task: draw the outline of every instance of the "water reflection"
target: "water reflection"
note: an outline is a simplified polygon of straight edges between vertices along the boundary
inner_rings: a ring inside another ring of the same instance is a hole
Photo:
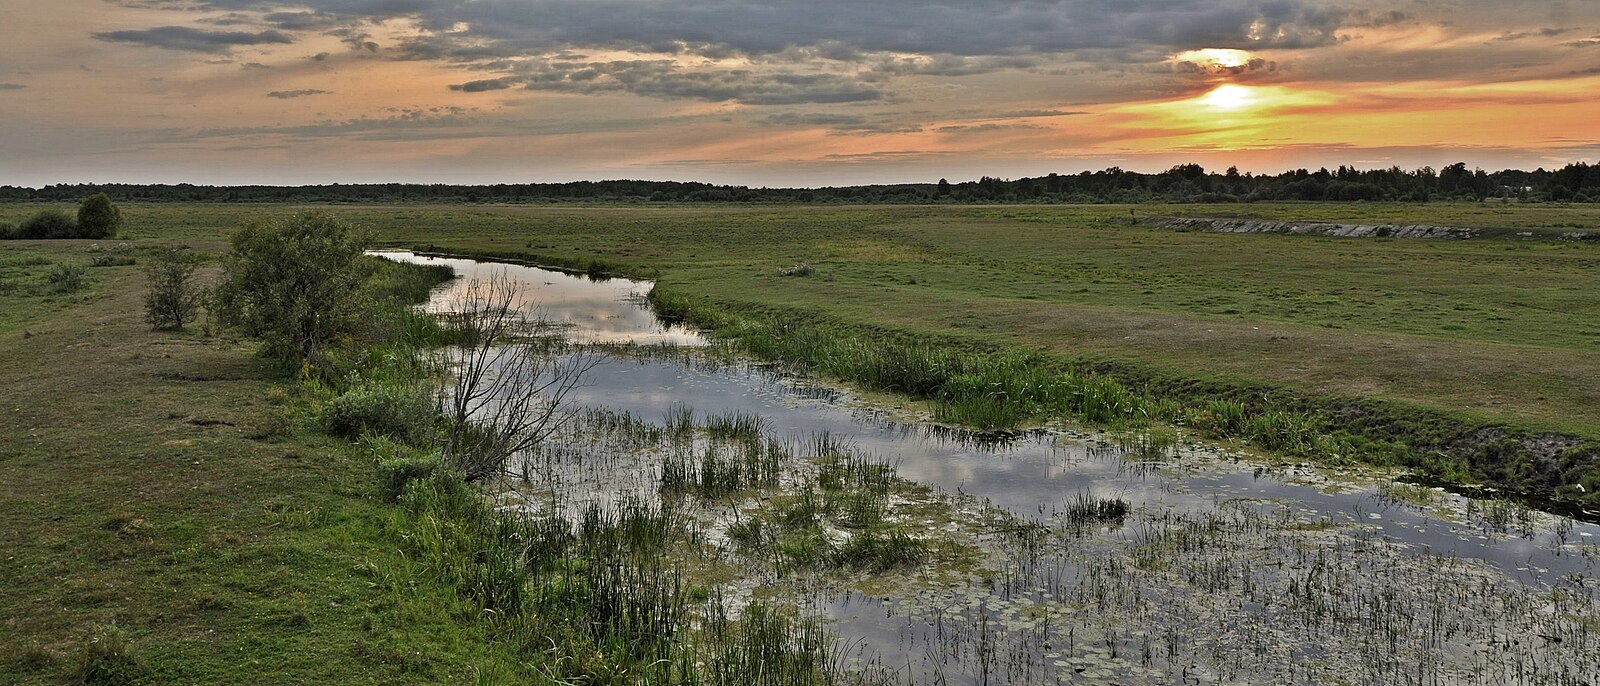
[[[684,326],[663,324],[654,315],[644,299],[654,283],[616,278],[599,280],[538,267],[483,262],[467,259],[424,255],[409,251],[379,251],[372,254],[400,262],[449,266],[459,277],[439,286],[427,306],[431,312],[446,312],[454,310],[472,281],[503,277],[513,279],[524,286],[516,303],[569,330],[573,339],[587,343],[695,346],[704,346],[708,341],[697,332]]]
[[[1009,558],[1003,573],[982,583],[899,589],[887,600],[850,591],[811,598],[860,655],[911,683],[1055,683],[1085,678],[1117,683],[1171,683],[1175,680],[1226,681],[1226,676],[1195,665],[1197,656],[1267,682],[1319,683],[1330,680],[1318,663],[1352,663],[1371,627],[1361,622],[1321,623],[1320,610],[1297,602],[1403,598],[1390,608],[1435,608],[1462,632],[1485,625],[1502,635],[1526,632],[1526,626],[1493,622],[1546,615],[1543,605],[1503,610],[1496,602],[1547,602],[1529,587],[1582,593],[1594,583],[1600,525],[1565,520],[1506,536],[1462,515],[1462,497],[1439,493],[1440,507],[1416,507],[1382,495],[1369,479],[1350,479],[1310,466],[1267,466],[1168,438],[1043,431],[979,433],[914,421],[856,401],[848,392],[783,373],[775,368],[669,351],[633,354],[620,347],[567,397],[572,403],[657,422],[682,405],[704,415],[743,412],[762,416],[769,431],[799,444],[823,432],[894,464],[900,477],[1049,526],[1085,493],[1125,500],[1138,514],[1072,540],[1059,539]],[[698,333],[659,324],[638,298],[651,284],[621,280],[595,282],[549,270],[389,252],[391,259],[449,265],[464,277],[440,288],[428,308],[450,310],[466,280],[499,272],[524,281],[529,301],[542,304],[547,315],[571,325],[577,338],[615,343],[707,343]],[[609,453],[587,435],[571,446],[551,445],[541,461],[567,467],[542,476],[553,491],[562,477],[597,482],[596,499],[655,490],[659,466],[605,461],[597,455],[637,453],[624,444]],[[1420,653],[1462,665],[1477,660],[1435,633]],[[1124,563],[1129,550],[1156,550],[1180,543],[1184,554],[1137,569]],[[1259,637],[1280,632],[1298,622],[1317,633],[1262,644]],[[1389,684],[1403,672],[1377,671],[1349,681]],[[1371,668],[1398,670],[1392,646]],[[1333,590],[1325,594],[1293,593],[1314,581]],[[1492,576],[1457,560],[1479,561],[1502,574]],[[1347,617],[1364,608],[1350,605],[1326,616]],[[1461,681],[1494,684],[1487,671]],[[1074,617],[1078,609],[1092,607],[1101,615]],[[1177,583],[1177,569],[1193,576]]]
[[[1291,466],[1271,469],[1193,448],[1167,460],[1133,458],[1109,438],[1044,431],[983,433],[889,419],[879,412],[854,406],[849,395],[837,392],[814,400],[809,392],[793,390],[803,384],[757,368],[728,365],[697,369],[663,361],[613,358],[591,371],[585,385],[568,396],[577,404],[627,412],[637,417],[662,418],[673,405],[687,405],[702,413],[753,412],[766,417],[774,434],[804,437],[826,432],[897,464],[900,476],[926,485],[983,498],[1012,513],[1029,518],[1050,513],[1065,500],[1086,492],[1123,499],[1139,509],[1208,509],[1223,501],[1260,500],[1287,504],[1303,514],[1368,528],[1393,542],[1436,553],[1484,560],[1515,576],[1550,584],[1569,573],[1593,575],[1596,559],[1565,553],[1550,531],[1540,531],[1529,537],[1497,535],[1471,524],[1441,519],[1433,512],[1377,499],[1371,486],[1341,484],[1316,468]],[[1569,540],[1600,541],[1600,526],[1577,522]]]

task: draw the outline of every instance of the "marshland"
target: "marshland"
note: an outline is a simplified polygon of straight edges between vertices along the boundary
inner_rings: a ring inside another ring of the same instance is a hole
[[[51,598],[54,609],[8,620],[19,640],[3,664],[29,680],[120,670],[147,682],[229,674],[215,647],[255,656],[276,678],[563,683],[1240,683],[1589,684],[1600,671],[1600,540],[1590,380],[1594,245],[1550,235],[1447,242],[1177,232],[1115,221],[1124,208],[358,207],[312,215],[261,206],[252,229],[234,229],[241,208],[211,205],[125,205],[124,240],[5,244],[7,399],[23,433],[8,434],[11,530],[37,530],[38,516],[101,544],[88,549],[48,535],[20,543],[7,564],[30,598]],[[309,354],[272,353],[214,298],[182,332],[151,332],[137,307],[157,246],[186,246],[202,282],[225,292],[262,236],[288,236],[305,218],[370,228],[348,244],[349,327]],[[1446,207],[1465,223],[1598,224],[1592,209]],[[90,412],[108,419],[89,432],[69,420]],[[337,656],[385,662],[385,668],[339,666]],[[1534,287],[1493,277],[1538,272]],[[1519,307],[1533,297],[1567,311]],[[1334,212],[1312,205],[1255,211]]]

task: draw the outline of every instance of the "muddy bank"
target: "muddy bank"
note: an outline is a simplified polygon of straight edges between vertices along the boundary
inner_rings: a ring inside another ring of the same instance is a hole
[[[1227,233],[1264,233],[1363,238],[1389,237],[1427,239],[1468,239],[1480,236],[1481,232],[1477,229],[1419,224],[1348,224],[1308,221],[1284,221],[1249,219],[1226,219],[1171,217],[1146,217],[1135,220],[1137,224],[1175,230]]]
[[[1600,242],[1600,232],[1574,231],[1561,233],[1503,228],[1482,229],[1421,224],[1359,224],[1293,220],[1272,220],[1241,218],[1210,218],[1154,216],[1133,219],[1134,224],[1179,231],[1198,231],[1202,232],[1308,235],[1353,238],[1395,238],[1463,240],[1476,238],[1527,239],[1594,242]]]

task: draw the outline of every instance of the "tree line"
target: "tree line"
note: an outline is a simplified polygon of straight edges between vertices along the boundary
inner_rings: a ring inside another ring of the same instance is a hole
[[[1235,167],[1222,172],[1209,171],[1197,164],[1180,164],[1160,173],[1140,173],[1114,167],[1099,171],[1006,179],[987,176],[975,181],[804,188],[772,188],[671,181],[621,180],[479,185],[415,184],[337,184],[297,186],[215,186],[184,184],[63,184],[33,188],[0,185],[0,201],[69,201],[99,193],[129,201],[390,203],[395,202],[549,202],[574,201],[645,202],[812,202],[824,203],[1049,202],[1094,203],[1322,201],[1410,201],[1513,199],[1522,201],[1600,202],[1600,164],[1572,163],[1558,169],[1484,171],[1459,162],[1437,170],[1430,167],[1408,170],[1396,168],[1366,170],[1345,166],[1334,169],[1298,169],[1274,175],[1243,174]]]
[[[76,215],[53,209],[42,210],[18,224],[0,222],[0,240],[47,239],[104,239],[113,238],[123,221],[120,211],[105,193],[95,193],[81,201]]]

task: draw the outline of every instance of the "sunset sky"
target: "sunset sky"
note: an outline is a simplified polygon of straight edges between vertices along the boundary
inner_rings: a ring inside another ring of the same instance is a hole
[[[299,0],[0,0],[0,184],[35,186],[63,182],[321,183],[382,181],[480,183],[615,178],[679,179],[755,185],[826,185],[1068,173],[1111,166],[1151,172],[1182,162],[1274,173],[1300,166],[1439,167],[1458,160],[1495,171],[1600,159],[1600,1],[1594,0],[944,0]]]

